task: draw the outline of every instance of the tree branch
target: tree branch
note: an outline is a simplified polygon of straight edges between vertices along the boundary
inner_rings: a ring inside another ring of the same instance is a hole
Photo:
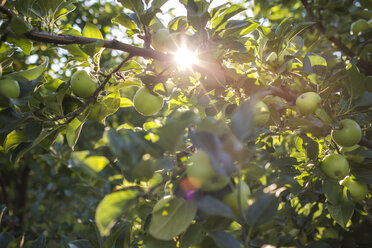
[[[321,33],[327,37],[327,39],[334,43],[337,48],[348,56],[352,58],[356,58],[358,54],[356,54],[344,44],[343,44],[341,40],[333,36],[328,37],[326,34],[326,29],[319,19],[313,13],[309,4],[307,0],[301,0],[302,4],[304,7],[308,16],[309,16],[310,20],[315,22],[316,24],[315,25]],[[372,71],[370,69],[371,66],[365,61],[360,58],[359,58],[357,62],[357,65],[365,70],[365,71],[368,75],[372,75]]]

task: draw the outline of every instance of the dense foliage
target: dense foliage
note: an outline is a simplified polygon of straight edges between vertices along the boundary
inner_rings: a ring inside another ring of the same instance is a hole
[[[372,247],[372,211],[371,207],[372,157],[372,2],[367,0],[271,0],[226,2],[218,6],[206,0],[127,0],[105,1],[49,0],[1,0],[0,5],[1,28],[0,65],[0,227],[0,247],[76,247],[117,248],[142,247],[151,248],[190,247]],[[177,15],[179,9],[166,9],[171,2],[186,12],[184,16]]]

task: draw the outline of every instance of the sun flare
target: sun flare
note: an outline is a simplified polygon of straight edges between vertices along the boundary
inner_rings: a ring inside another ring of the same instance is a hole
[[[178,68],[182,70],[185,69],[191,69],[192,65],[197,64],[198,64],[198,62],[197,51],[192,51],[185,47],[181,47],[174,53],[174,57],[175,63],[176,63]]]

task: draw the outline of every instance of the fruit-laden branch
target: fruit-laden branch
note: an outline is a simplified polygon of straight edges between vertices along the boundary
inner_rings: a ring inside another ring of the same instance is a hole
[[[336,45],[336,47],[348,56],[352,58],[358,57],[357,56],[357,54],[356,54],[350,49],[339,39],[334,36],[327,36],[326,33],[326,29],[319,19],[314,14],[311,9],[307,0],[301,0],[302,3],[311,21],[313,21],[316,23],[315,25],[320,32],[329,40]],[[359,59],[357,63],[358,66],[364,69],[365,73],[369,74],[367,75],[372,75],[372,71],[370,69],[371,66],[365,61],[360,58]]]
[[[69,119],[64,123],[66,124],[70,122],[76,117],[83,113],[86,108],[91,104],[95,102],[99,94],[104,88],[107,84],[111,78],[113,74],[117,73],[124,64],[130,60],[133,57],[130,53],[116,68],[107,75],[106,74],[105,79],[102,83],[95,91],[91,97],[89,97],[85,104],[75,111],[69,113],[63,116],[60,116],[52,119],[52,121],[55,121],[63,119]]]

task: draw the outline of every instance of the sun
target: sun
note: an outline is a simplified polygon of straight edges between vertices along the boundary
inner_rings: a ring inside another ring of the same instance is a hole
[[[190,50],[186,47],[180,47],[174,54],[173,52],[174,58],[174,60],[178,68],[182,70],[187,69],[192,69],[192,65],[200,63],[199,62],[197,55],[197,51],[192,51]]]

